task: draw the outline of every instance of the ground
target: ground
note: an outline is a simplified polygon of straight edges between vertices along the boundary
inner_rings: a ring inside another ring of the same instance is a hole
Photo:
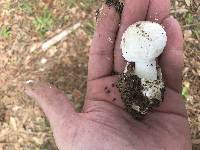
[[[77,110],[80,111],[83,103],[86,86],[87,71],[88,53],[90,44],[95,25],[95,13],[102,3],[94,0],[37,0],[2,0],[0,3],[0,92],[0,150],[30,150],[34,149],[39,150],[55,150],[56,148],[48,122],[36,103],[27,97],[24,93],[24,89],[27,83],[32,81],[43,80],[50,82],[62,89],[74,104]],[[174,0],[171,10],[171,14],[175,16],[181,23],[185,39],[185,65],[183,73],[183,88],[182,95],[187,107],[192,136],[194,150],[200,150],[200,102],[198,101],[200,98],[200,42],[200,9],[200,0]],[[57,44],[46,50],[41,49],[41,43],[47,40],[63,30],[78,22],[81,22],[81,27],[68,36]]]

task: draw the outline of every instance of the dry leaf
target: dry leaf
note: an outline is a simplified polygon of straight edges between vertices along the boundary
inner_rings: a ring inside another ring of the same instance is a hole
[[[185,0],[186,5],[189,6],[191,5],[191,0]]]
[[[72,93],[72,95],[76,100],[80,99],[82,94],[79,90],[75,89],[74,89]]]
[[[195,144],[200,144],[200,139],[192,139],[192,143]]]
[[[17,129],[17,124],[15,118],[11,117],[10,120],[10,124],[14,131],[18,130]]]
[[[43,140],[39,138],[35,137],[32,138],[34,142],[38,145],[41,145],[43,142]]]
[[[192,37],[192,31],[190,30],[185,30],[184,33],[184,38],[187,42],[188,40],[189,39]]]
[[[200,1],[198,0],[194,0],[195,3],[198,7],[200,5]]]
[[[53,2],[53,0],[42,0],[44,3],[50,6],[52,6]]]

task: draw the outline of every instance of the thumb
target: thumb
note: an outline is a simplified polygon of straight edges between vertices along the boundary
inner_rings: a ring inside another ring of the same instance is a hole
[[[32,98],[35,99],[42,109],[49,120],[52,127],[58,127],[64,123],[69,122],[71,122],[77,114],[67,98],[66,97],[63,92],[59,90],[55,87],[50,84],[46,83],[41,83],[28,87],[25,91],[25,93]]]

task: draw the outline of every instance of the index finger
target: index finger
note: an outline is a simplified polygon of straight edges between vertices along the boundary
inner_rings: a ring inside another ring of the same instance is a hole
[[[122,56],[122,52],[120,46],[122,36],[124,32],[130,25],[136,23],[134,22],[145,20],[148,9],[149,4],[149,0],[125,0],[124,9],[122,13],[122,15],[120,27],[117,38],[115,47],[114,56],[114,71],[118,73],[122,73],[125,66],[125,61],[123,57]]]
[[[110,75],[112,75],[111,74],[113,70],[113,52],[115,41],[116,35],[118,30],[120,19],[120,17],[118,13],[113,6],[110,6],[104,5],[103,9],[99,16],[97,25],[95,33],[93,39],[91,47],[89,56],[88,73],[88,80],[93,80]]]

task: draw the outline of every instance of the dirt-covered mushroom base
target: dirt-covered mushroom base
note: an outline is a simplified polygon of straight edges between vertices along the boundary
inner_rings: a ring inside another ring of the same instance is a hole
[[[121,94],[121,97],[127,111],[128,112],[136,119],[139,120],[143,119],[147,114],[151,112],[153,108],[158,107],[159,107],[162,101],[163,101],[165,88],[164,84],[162,80],[159,80],[144,82],[143,79],[139,78],[138,76],[134,75],[134,69],[130,70],[130,68],[134,68],[129,66],[127,72],[121,74],[118,80],[117,86]],[[155,93],[152,95],[147,97],[144,93],[145,90],[153,90],[155,89],[158,88],[157,92],[153,92]]]

